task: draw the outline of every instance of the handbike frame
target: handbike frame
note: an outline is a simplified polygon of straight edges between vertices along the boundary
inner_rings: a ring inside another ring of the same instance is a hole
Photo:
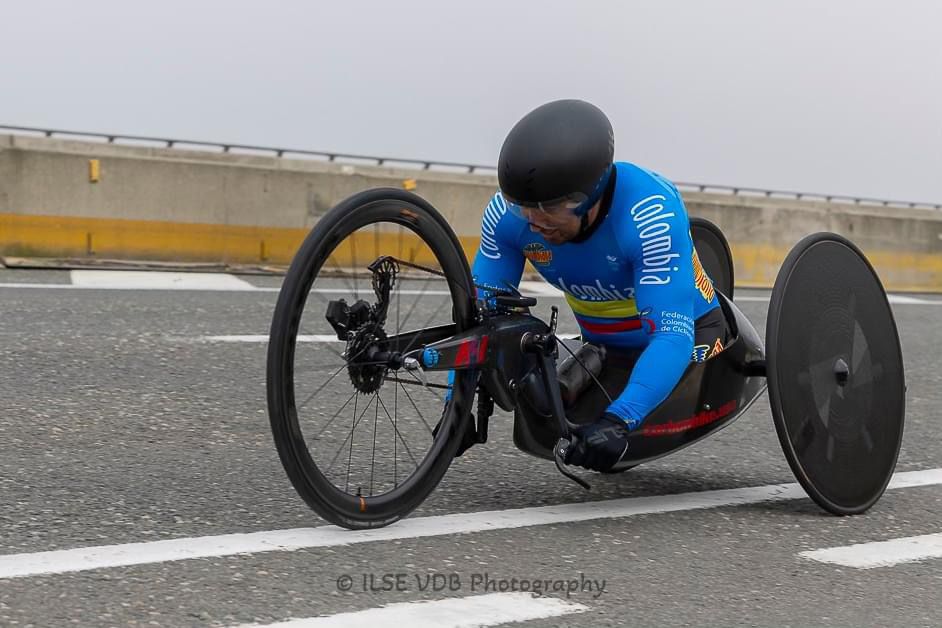
[[[514,441],[518,448],[535,456],[555,460],[567,477],[574,477],[562,468],[560,457],[578,426],[568,420],[556,378],[555,359],[557,355],[555,334],[546,323],[524,311],[484,317],[481,324],[459,334],[446,326],[389,337],[390,347],[417,347],[406,355],[413,360],[411,367],[429,371],[477,369],[481,372],[480,389],[504,410],[515,412]],[[765,389],[765,357],[763,344],[753,326],[731,301],[718,295],[734,336],[721,353],[702,363],[692,362],[671,394],[649,414],[641,428],[631,433],[627,452],[614,470],[625,468],[663,456],[695,442],[729,424],[744,412]],[[529,376],[528,383],[541,388],[542,407],[525,394],[522,382]]]

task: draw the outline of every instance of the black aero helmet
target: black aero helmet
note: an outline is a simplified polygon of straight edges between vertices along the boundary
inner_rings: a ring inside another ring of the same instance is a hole
[[[592,104],[579,100],[570,99],[554,101],[543,105],[528,113],[511,129],[502,146],[498,162],[498,179],[502,195],[519,214],[520,206],[552,211],[567,208],[577,215],[584,215],[601,196],[611,172],[614,154],[614,136],[611,124],[603,112]]]

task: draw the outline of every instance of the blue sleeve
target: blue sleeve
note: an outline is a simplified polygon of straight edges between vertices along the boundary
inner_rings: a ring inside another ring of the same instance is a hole
[[[517,241],[520,231],[520,221],[508,213],[506,204],[499,192],[491,200],[484,211],[481,230],[481,242],[472,266],[472,274],[475,285],[498,288],[506,290],[510,287],[517,288],[522,276],[525,260]]]
[[[664,193],[653,194],[636,203],[624,217],[617,233],[623,252],[633,268],[636,304],[650,339],[633,369],[625,390],[609,407],[608,411],[624,419],[632,430],[640,425],[649,412],[665,399],[679,382],[690,361],[694,343],[694,321],[692,243],[689,233],[689,220],[682,202],[675,188],[665,186]]]
[[[476,291],[478,298],[488,298],[488,292],[480,287],[491,287],[507,290],[509,287],[518,288],[525,263],[525,259],[516,240],[520,232],[520,226],[516,225],[512,214],[508,214],[505,201],[498,191],[485,208],[482,220],[481,241],[472,266],[472,278],[475,285],[479,287]],[[454,371],[448,371],[448,385],[452,386],[454,382]],[[446,400],[451,398],[450,388],[446,395]]]

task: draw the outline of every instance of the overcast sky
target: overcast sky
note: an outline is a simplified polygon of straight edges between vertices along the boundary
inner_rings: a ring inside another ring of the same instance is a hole
[[[585,98],[606,110],[616,129],[616,157],[654,168],[673,180],[942,202],[942,3],[929,0],[780,2],[697,0],[671,2],[506,0],[466,2],[404,0],[212,1],[189,0],[65,2],[2,0],[0,7],[0,123],[285,146],[309,149],[494,164],[504,135],[519,117],[542,102],[563,97]]]

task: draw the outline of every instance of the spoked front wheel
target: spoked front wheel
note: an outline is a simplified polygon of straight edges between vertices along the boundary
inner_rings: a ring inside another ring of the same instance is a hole
[[[272,322],[267,367],[267,387],[270,421],[279,457],[295,489],[312,509],[330,522],[349,528],[380,527],[394,522],[419,506],[441,479],[454,456],[470,414],[478,374],[474,371],[457,371],[451,382],[446,373],[424,373],[405,357],[416,349],[469,328],[474,322],[474,291],[467,262],[456,236],[438,212],[418,196],[398,189],[375,189],[352,196],[326,214],[307,237],[293,261],[283,283]]]

